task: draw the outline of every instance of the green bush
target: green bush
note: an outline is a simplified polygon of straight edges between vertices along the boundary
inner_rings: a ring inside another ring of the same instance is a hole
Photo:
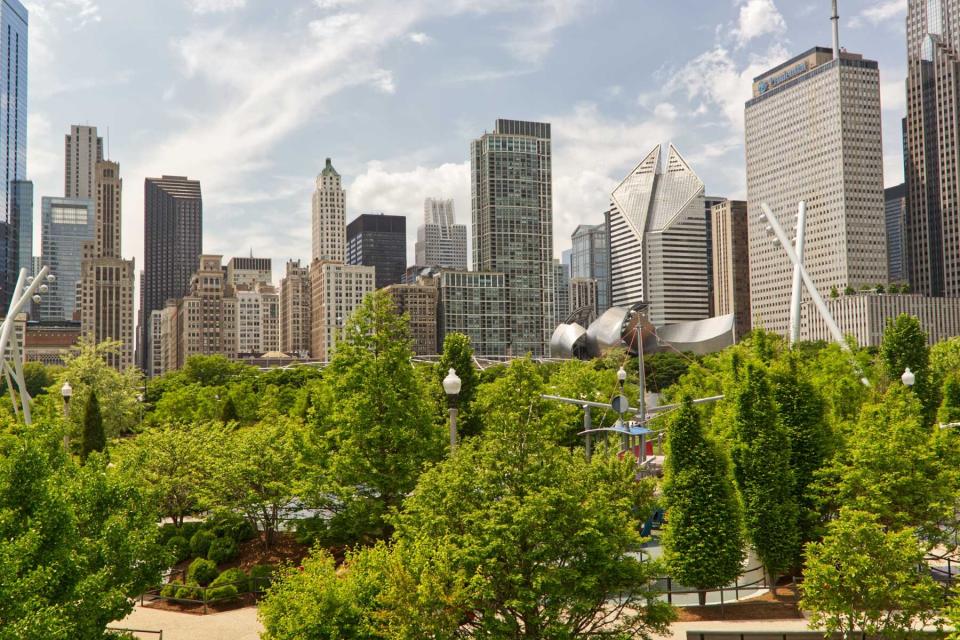
[[[181,536],[183,535],[180,529],[171,523],[167,523],[159,527],[159,541],[164,544],[165,544],[172,538],[176,536]]]
[[[274,565],[264,564],[259,564],[251,567],[249,571],[249,587],[250,591],[257,592],[264,591],[270,586],[275,569]]]
[[[239,593],[245,593],[250,590],[249,579],[242,569],[238,568],[231,568],[224,571],[214,580],[210,583],[210,587],[218,587],[232,585],[236,587]]]
[[[199,530],[190,539],[190,548],[191,552],[195,557],[202,558],[207,556],[211,543],[217,538],[213,533],[205,530]]]
[[[210,560],[202,558],[197,558],[190,564],[187,574],[187,579],[188,583],[195,583],[205,586],[214,580],[218,576],[218,572],[216,564]]]
[[[206,591],[206,597],[208,602],[222,601],[231,599],[237,597],[240,593],[235,585],[230,585],[218,586],[220,587],[211,588]]]
[[[237,544],[232,538],[225,537],[223,538],[216,538],[209,546],[207,558],[217,564],[227,562],[233,559],[238,555],[239,551]]]
[[[199,586],[193,583],[187,585],[181,586],[177,589],[175,596],[176,599],[187,600],[203,600],[203,593]]]
[[[160,595],[165,598],[172,598],[176,597],[177,590],[183,586],[182,583],[176,582],[171,582],[166,584],[162,587],[160,591]]]
[[[191,550],[190,545],[187,539],[181,536],[172,536],[166,543],[167,550],[173,555],[175,563],[178,563],[190,557]]]
[[[217,537],[226,537],[231,538],[238,543],[244,542],[255,538],[257,533],[253,526],[246,519],[239,515],[228,511],[217,511],[208,518],[205,523],[205,529],[211,532]]]

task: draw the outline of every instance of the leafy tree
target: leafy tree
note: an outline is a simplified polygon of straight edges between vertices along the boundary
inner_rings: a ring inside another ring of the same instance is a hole
[[[480,382],[480,377],[473,360],[474,354],[469,337],[456,333],[450,333],[445,336],[442,354],[436,368],[436,375],[442,391],[442,381],[448,374],[449,369],[453,368],[462,382],[461,391],[458,398],[458,432],[461,437],[469,437],[479,434],[482,428],[480,417],[473,409],[473,405]]]
[[[667,510],[667,522],[662,539],[667,566],[671,576],[681,584],[691,586],[700,592],[700,604],[705,606],[707,590],[726,586],[741,574],[744,551],[742,515],[726,457],[715,443],[704,434],[699,413],[687,398],[668,426],[667,452],[663,493]]]
[[[176,423],[200,423],[220,420],[222,412],[221,393],[226,394],[226,389],[219,387],[208,387],[202,386],[198,383],[184,383],[182,387],[165,391],[154,403],[152,412],[146,419],[147,425],[154,426]]]
[[[783,571],[789,568],[797,556],[798,546],[798,509],[795,500],[795,483],[791,466],[791,454],[789,434],[778,414],[774,397],[765,373],[753,365],[748,365],[745,378],[733,397],[732,454],[736,482],[743,501],[747,534],[772,581]]]
[[[659,392],[675,384],[686,373],[690,366],[692,358],[680,354],[668,352],[662,352],[645,356],[645,380],[648,391]]]
[[[937,417],[939,423],[944,424],[951,424],[960,422],[960,374],[955,372],[949,375],[944,385],[942,394],[943,398]]]
[[[856,291],[853,287],[848,285],[844,289],[844,294],[845,296],[849,296],[856,295]]]
[[[928,338],[918,319],[907,314],[902,314],[895,319],[888,320],[880,349],[880,357],[884,371],[890,380],[898,384],[903,373],[908,367],[916,375],[916,382],[913,389],[927,410],[931,411],[938,403],[935,391],[931,388],[930,377]]]
[[[228,396],[222,406],[220,414],[220,419],[222,423],[238,422],[240,418],[235,404],[232,397]]]
[[[838,519],[829,524],[827,534],[823,541],[811,543],[807,548],[806,568],[801,589],[802,594],[801,607],[811,613],[811,626],[824,629],[827,635],[840,634],[847,636],[862,633],[869,637],[900,637],[937,619],[936,610],[942,602],[942,589],[919,567],[924,567],[924,551],[910,528],[888,530],[874,515],[851,509],[842,509]]]
[[[333,514],[323,535],[335,542],[367,541],[389,537],[390,529],[384,518],[414,487],[423,467],[440,458],[444,449],[444,434],[435,420],[426,389],[411,362],[411,342],[407,320],[397,314],[391,297],[382,291],[366,297],[362,305],[347,323],[344,340],[337,343],[335,353],[313,400],[307,445],[304,457],[304,495]]]
[[[826,421],[825,404],[817,388],[804,377],[799,368],[798,359],[792,354],[784,363],[775,368],[771,378],[774,396],[780,417],[788,433],[790,442],[790,465],[794,479],[794,499],[798,507],[799,542],[801,546],[808,542],[819,538],[822,516],[817,494],[813,487],[818,472],[829,464],[834,448],[834,439],[832,431]]]
[[[47,366],[38,362],[25,362],[23,368],[24,378],[29,395],[33,398],[47,393],[48,389],[55,381],[55,374],[56,368]],[[0,377],[0,394],[8,394],[5,378]]]
[[[162,427],[148,430],[134,438],[117,443],[112,449],[113,458],[122,472],[140,486],[141,490],[157,508],[161,517],[169,517],[177,527],[182,526],[184,517],[200,509],[202,484],[206,476],[205,453],[217,444],[213,437],[218,432],[203,426],[186,425],[177,427]]]
[[[830,469],[821,485],[824,492],[836,507],[845,507],[872,514],[880,524],[892,530],[910,527],[920,530],[931,543],[943,535],[940,525],[952,515],[956,488],[955,478],[941,462],[933,438],[932,430],[926,426],[920,402],[912,392],[901,384],[890,387],[880,402],[865,406],[856,427],[849,436],[846,449]]]
[[[929,359],[931,384],[935,389],[941,389],[952,374],[960,370],[960,338],[952,338],[933,345],[930,349]]]
[[[836,286],[832,286],[829,294],[831,299],[835,299],[839,298],[839,292],[837,287]]]
[[[218,426],[208,441],[208,447],[204,462],[203,500],[206,504],[241,513],[255,528],[264,532],[265,547],[272,546],[286,509],[297,496],[295,487],[298,479],[297,462],[302,426],[300,422],[292,418],[281,418],[275,421],[235,430]]]
[[[0,640],[66,640],[103,637],[106,625],[129,614],[133,608],[132,598],[157,581],[169,558],[157,539],[156,517],[136,489],[109,469],[103,456],[93,453],[82,468],[64,456],[59,432],[38,421],[30,431],[4,441],[0,451],[0,547]]]
[[[542,391],[563,397],[581,399],[597,402],[610,403],[613,395],[619,393],[615,369],[597,369],[592,363],[576,360],[567,360],[561,364]],[[542,414],[556,416],[557,423],[562,425],[557,440],[566,446],[575,446],[581,443],[581,437],[577,435],[583,428],[583,411],[579,406],[562,403],[550,402],[542,406]],[[486,404],[503,402],[508,404],[517,402],[520,398],[511,398],[506,387],[510,382],[500,384],[498,390],[503,395],[496,399],[486,398]],[[594,409],[592,416],[596,419],[595,427],[606,417],[609,425],[615,418],[613,412]],[[534,396],[527,396],[528,405],[541,406],[539,397],[533,397],[542,390],[538,389],[533,391]],[[635,386],[629,384],[624,392],[635,398]],[[483,393],[490,394],[496,387],[487,385]],[[514,373],[507,373],[504,380],[515,380]]]
[[[91,452],[103,452],[106,447],[106,439],[98,399],[95,391],[90,392],[84,412],[80,458],[85,461]]]
[[[885,286],[884,288],[883,284],[877,284],[875,288],[875,292],[878,294],[884,294],[886,291]]]
[[[860,409],[870,396],[870,387],[863,384],[861,378],[872,378],[870,354],[850,344],[850,351],[844,351],[837,343],[832,343],[817,351],[813,358],[807,359],[801,363],[802,372],[825,401],[826,417],[831,428],[838,433],[844,433],[858,417]]]
[[[199,355],[188,358],[183,369],[183,376],[191,383],[195,383],[207,387],[224,387],[231,383],[257,375],[257,369],[249,365],[233,361],[221,355]]]

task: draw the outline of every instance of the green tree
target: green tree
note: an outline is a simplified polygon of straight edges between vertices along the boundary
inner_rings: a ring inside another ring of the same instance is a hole
[[[774,368],[771,380],[779,415],[788,433],[790,442],[790,465],[794,479],[794,499],[798,507],[799,542],[801,546],[820,537],[821,522],[823,518],[817,493],[813,487],[818,472],[829,464],[834,448],[834,436],[826,420],[824,401],[818,390],[800,371],[798,358],[791,354],[785,362]]]
[[[461,391],[458,398],[458,432],[461,438],[474,436],[480,433],[482,426],[480,418],[474,410],[473,405],[480,382],[480,377],[473,360],[475,355],[468,336],[456,333],[450,333],[445,336],[442,354],[436,368],[436,374],[439,385],[442,391],[442,381],[448,374],[449,369],[453,368],[462,382]]]
[[[648,391],[660,392],[677,383],[688,370],[692,361],[692,357],[670,352],[662,352],[645,356],[645,380]]]
[[[840,297],[838,289],[835,285],[831,287],[830,294],[830,298],[832,299],[836,299]]]
[[[91,391],[83,414],[83,429],[80,456],[84,462],[92,452],[103,452],[106,447],[106,437],[96,391]]]
[[[944,534],[940,527],[952,515],[956,488],[955,478],[940,460],[931,429],[926,425],[919,399],[903,385],[897,384],[890,387],[881,401],[864,407],[856,427],[848,438],[847,447],[832,465],[821,484],[823,491],[835,508],[847,507],[874,515],[880,524],[891,530],[912,527],[921,531],[931,544]]]
[[[943,591],[921,567],[925,567],[924,552],[911,528],[889,530],[871,514],[844,508],[838,518],[830,523],[825,538],[808,546],[802,593],[801,607],[811,613],[811,627],[822,628],[828,636],[838,633],[851,637],[863,633],[870,637],[906,637],[911,631],[936,620],[936,611],[942,603]]]
[[[104,637],[106,625],[132,612],[134,598],[150,585],[157,583],[170,558],[157,541],[156,515],[134,487],[109,469],[103,456],[94,453],[81,468],[63,455],[59,429],[50,430],[44,422],[36,422],[31,430],[0,444],[0,540],[0,640],[66,640]]]
[[[202,499],[208,506],[221,508],[240,513],[258,530],[263,531],[263,542],[267,548],[272,547],[287,507],[297,498],[296,486],[299,479],[297,462],[302,435],[302,424],[295,418],[280,418],[274,421],[234,430],[229,426],[211,425],[212,433],[207,439],[207,451],[203,461]]]
[[[699,414],[688,398],[669,423],[663,492],[667,510],[667,522],[662,539],[667,567],[674,580],[700,591],[700,605],[706,605],[706,591],[727,585],[740,575],[744,556],[743,523],[741,509],[731,477],[727,459],[717,445],[704,434]]]
[[[916,382],[913,389],[932,418],[933,411],[939,403],[936,390],[931,388],[930,379],[928,336],[917,318],[907,314],[902,314],[895,319],[888,320],[880,349],[880,357],[884,372],[894,384],[899,384],[902,374],[908,368],[916,375]]]
[[[224,423],[237,422],[240,420],[236,405],[231,396],[228,396],[224,402],[223,402],[220,414],[220,421]]]
[[[429,394],[413,367],[408,321],[396,313],[393,300],[387,293],[379,292],[368,296],[346,325],[344,339],[337,343],[333,358],[313,398],[307,445],[303,461],[305,466],[303,494],[315,504],[330,511],[333,515],[321,535],[333,542],[363,542],[388,537],[391,531],[384,518],[413,489],[422,470],[428,463],[438,460],[444,451],[444,433],[435,420]]]
[[[960,373],[953,372],[949,375],[944,383],[942,395],[943,399],[937,415],[938,422],[942,424],[951,424],[960,422]]]
[[[782,572],[790,567],[796,558],[799,546],[798,511],[794,491],[795,483],[791,466],[791,454],[789,434],[779,417],[771,388],[764,370],[748,364],[745,379],[733,396],[732,453],[736,481],[743,501],[747,534],[772,581]]]

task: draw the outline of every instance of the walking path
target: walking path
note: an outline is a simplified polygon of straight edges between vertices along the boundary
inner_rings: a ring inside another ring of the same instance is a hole
[[[692,629],[718,631],[734,629],[738,632],[743,631],[769,631],[776,630],[803,631],[809,629],[807,619],[792,619],[763,620],[753,621],[710,621],[678,622],[671,625],[669,635],[661,636],[666,640],[686,640],[686,632]]]
[[[137,629],[152,631],[163,631],[163,640],[258,640],[264,628],[257,617],[257,608],[251,607],[204,615],[190,614],[138,606],[127,618],[110,625],[111,627]]]

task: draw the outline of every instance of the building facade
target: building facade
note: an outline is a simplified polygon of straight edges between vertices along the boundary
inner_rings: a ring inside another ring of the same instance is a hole
[[[7,272],[11,280],[10,285],[11,292],[15,285],[21,269],[26,269],[29,276],[34,274],[33,267],[33,203],[34,191],[32,181],[18,180],[10,183],[10,219],[5,248],[7,264]]]
[[[454,202],[452,199],[442,200],[427,198],[424,207],[424,224],[418,227],[415,249],[415,265],[441,267],[457,270],[467,270],[467,226],[455,224]]]
[[[280,352],[306,357],[310,354],[311,334],[311,289],[309,267],[302,267],[299,260],[287,262],[285,276],[281,281],[280,292]]]
[[[147,367],[145,370],[146,375],[152,378],[160,375],[164,372],[163,363],[163,346],[162,342],[163,334],[163,310],[155,310],[150,314],[149,321],[149,330],[151,334],[150,341],[151,349],[147,356]]]
[[[610,307],[610,273],[609,230],[606,222],[595,225],[579,225],[572,235],[572,246],[570,253],[571,278],[580,279],[587,279],[596,281],[596,311],[600,315]]]
[[[887,249],[888,280],[893,283],[902,283],[907,281],[905,233],[904,227],[907,213],[907,196],[906,183],[884,190]]]
[[[751,331],[749,246],[747,209],[747,203],[743,201],[725,201],[713,207],[711,217],[711,227],[713,254],[712,258],[713,295],[715,315],[735,314],[735,339],[739,341]]]
[[[96,234],[96,210],[93,200],[43,197],[41,211],[41,261],[56,276],[56,280],[48,285],[49,290],[42,298],[40,313],[42,321],[73,321],[76,308],[77,288],[81,279],[81,270],[85,244],[94,241]]]
[[[311,290],[311,355],[315,359],[325,363],[331,359],[336,342],[342,337],[343,329],[348,319],[361,304],[366,295],[376,290],[375,281],[375,267],[348,265],[337,262],[316,261],[310,266]]]
[[[554,301],[552,178],[551,128],[549,123],[497,119],[493,133],[486,133],[471,144],[473,271],[504,274],[509,302],[506,310],[510,328],[509,349],[512,355],[549,356],[549,342],[556,325]]]
[[[403,280],[406,267],[406,218],[401,216],[378,214],[363,214],[354,219],[347,227],[347,264],[374,267],[376,271],[376,288],[380,289],[392,284],[400,284]]]
[[[28,100],[28,12],[20,0],[0,0],[0,89],[0,127],[3,132],[3,142],[0,146],[0,170],[4,171],[0,179],[0,204],[3,214],[0,219],[0,245],[2,276],[0,280],[0,302],[6,310],[17,276],[21,257],[17,245],[25,228],[13,210],[15,185],[26,178]]]
[[[37,362],[49,366],[64,366],[64,355],[77,345],[81,335],[80,322],[57,322],[35,321],[26,323],[24,342],[24,361],[29,362]]]
[[[960,335],[960,298],[927,297],[919,294],[881,294],[861,292],[825,300],[828,309],[844,335],[852,335],[861,347],[879,347],[888,321],[895,319],[903,313],[917,317],[927,334],[929,345]],[[812,341],[832,341],[832,335],[812,303],[807,301],[802,308],[801,339]]]
[[[103,139],[99,137],[96,126],[72,125],[70,133],[65,136],[65,182],[64,195],[68,198],[95,199],[95,172],[97,163],[104,161],[103,144]]]
[[[650,321],[657,326],[706,319],[711,309],[708,257],[707,221],[705,215],[704,185],[675,148],[670,144],[665,166],[661,167],[661,148],[659,144],[612,193],[612,202],[608,214],[612,305],[627,308],[642,302],[648,303]]]
[[[438,326],[437,315],[438,289],[435,282],[431,277],[418,284],[403,284],[391,285],[386,288],[387,293],[392,297],[398,313],[408,315],[414,355],[423,356],[438,354],[437,331]]]
[[[144,238],[144,273],[141,316],[145,320],[150,318],[151,313],[165,308],[167,300],[181,298],[188,292],[192,276],[202,253],[202,228],[203,212],[201,186],[198,181],[178,176],[164,176],[160,178],[149,178],[145,179],[144,214],[145,227]],[[151,349],[149,327],[141,324],[141,354],[149,353]],[[140,363],[146,370],[146,362]]]
[[[571,312],[570,281],[570,267],[562,263],[558,260],[554,260],[554,313],[557,323],[564,322]]]
[[[278,352],[280,348],[279,321],[280,298],[277,288],[265,282],[260,282],[252,286],[248,284],[235,285],[237,304],[237,353],[244,358],[260,356],[270,352]]]
[[[346,259],[346,193],[342,186],[341,177],[333,167],[331,159],[327,157],[325,167],[316,180],[316,188],[312,200],[312,261],[329,261],[343,263]]]
[[[572,278],[570,281],[570,291],[571,307],[572,311],[578,311],[582,309],[592,309],[597,315],[599,286],[597,280],[588,278]]]
[[[469,339],[476,355],[483,357],[503,357],[511,355],[511,333],[512,321],[508,314],[510,296],[507,287],[508,280],[505,274],[480,272],[441,271],[438,275],[438,300],[437,311],[438,333],[438,350],[442,349],[442,345],[447,335],[453,333],[465,334]]]
[[[915,291],[931,296],[960,296],[960,179],[960,120],[957,115],[960,104],[960,64],[957,59],[960,48],[960,0],[909,0],[907,15],[907,112],[904,126],[905,174],[908,207],[905,228],[907,279]]]
[[[248,257],[235,257],[230,259],[227,264],[227,281],[234,286],[239,286],[243,285],[253,287],[261,283],[272,284],[272,260],[268,258],[258,258],[252,256]]]
[[[877,63],[844,51],[836,60],[831,49],[817,47],[774,68],[754,79],[753,98],[746,103],[746,146],[752,324],[785,336],[789,329],[793,266],[780,244],[772,242],[760,213],[763,202],[770,206],[791,238],[795,232],[798,202],[807,202],[804,266],[824,297],[832,287],[860,286],[887,282],[886,240],[883,194],[883,162],[879,73]]]

